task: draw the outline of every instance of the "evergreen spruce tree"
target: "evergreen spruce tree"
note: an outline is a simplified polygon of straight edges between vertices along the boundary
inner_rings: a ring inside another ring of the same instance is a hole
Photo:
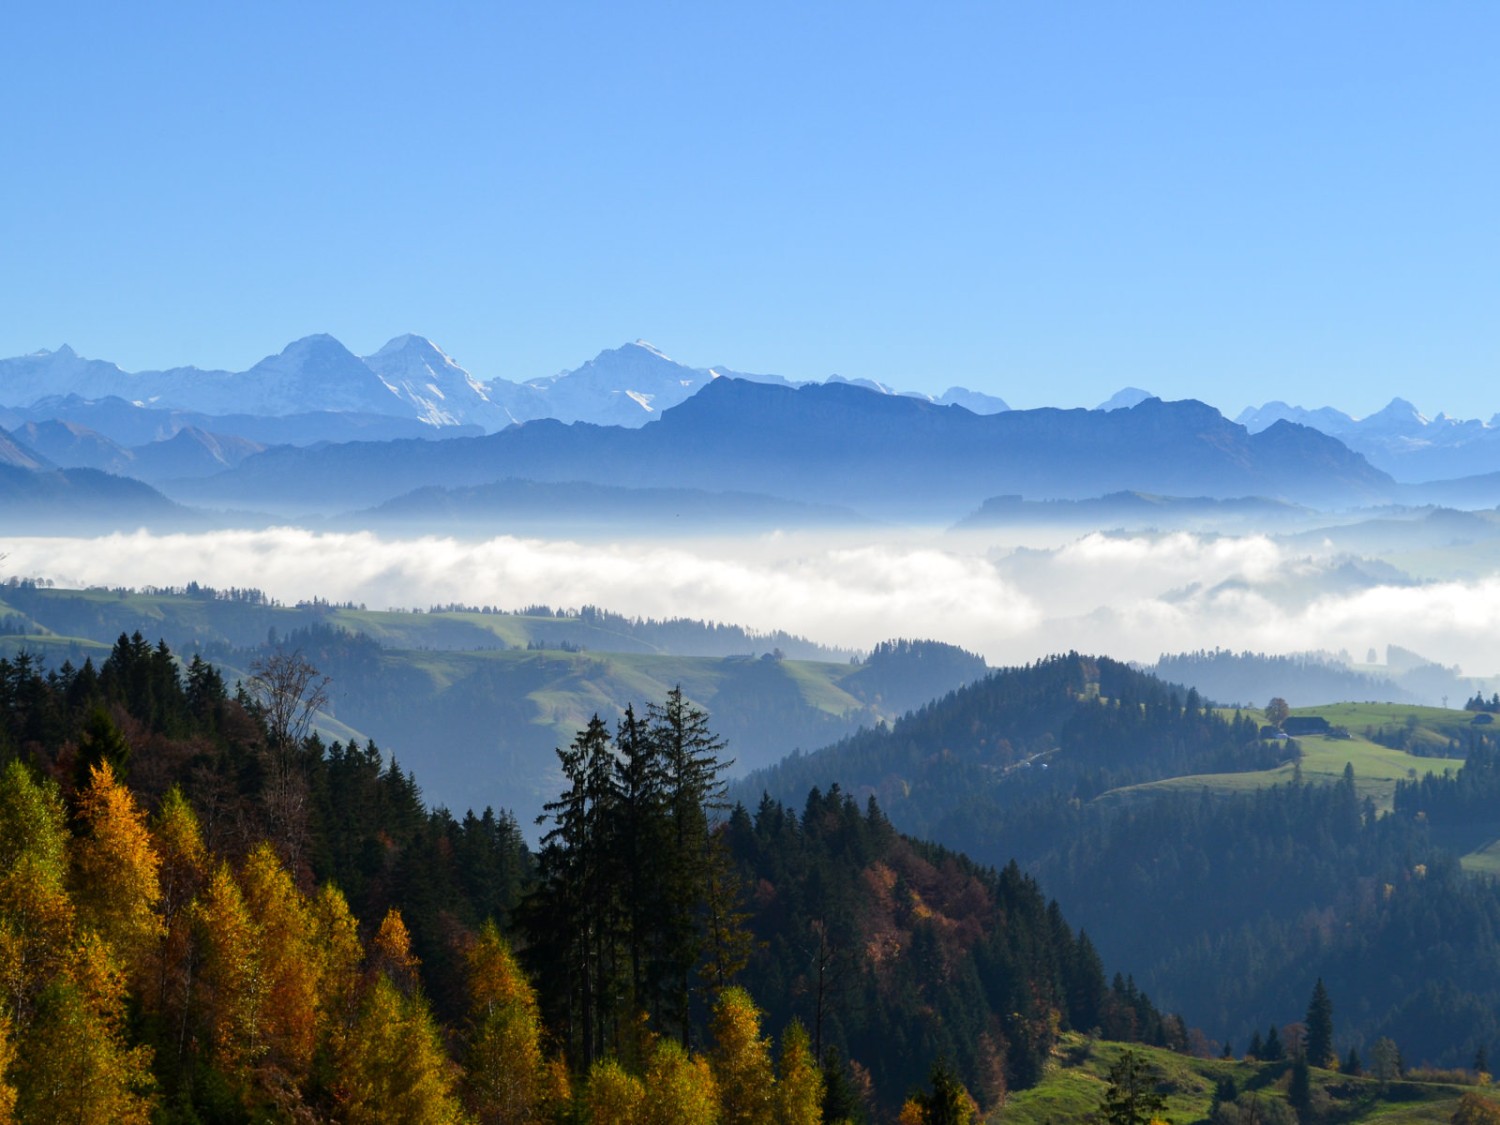
[[[659,868],[667,843],[663,769],[659,745],[632,707],[627,707],[616,734],[619,805],[619,847],[629,891],[626,913],[626,937],[631,999],[636,1010],[647,1012],[656,1026],[662,1023],[660,987],[666,941],[665,926],[666,903]]]
[[[612,1045],[621,966],[622,908],[618,900],[620,858],[614,829],[619,819],[613,747],[607,726],[596,715],[567,749],[556,751],[569,789],[556,800],[546,803],[539,824],[551,819],[552,827],[542,836],[539,885],[529,900],[523,921],[539,946],[534,961],[545,1009],[576,1060],[586,1069]]]
[[[934,1063],[930,1073],[931,1091],[918,1093],[909,1098],[900,1117],[902,1125],[913,1120],[921,1125],[969,1125],[974,1119],[974,1101],[945,1059],[940,1059]]]
[[[667,836],[659,884],[664,897],[661,920],[664,931],[661,986],[665,1013],[663,1024],[677,1031],[685,1047],[691,1047],[692,1013],[696,971],[709,940],[701,921],[701,906],[709,900],[722,842],[710,829],[712,815],[726,809],[726,784],[720,776],[733,762],[720,756],[726,744],[709,729],[707,713],[686,701],[679,686],[670,692],[664,704],[648,706],[649,735],[660,761]]]
[[[1135,1052],[1127,1050],[1111,1068],[1108,1077],[1109,1083],[1098,1116],[1106,1125],[1146,1125],[1165,1108],[1165,1098],[1156,1090],[1156,1076],[1149,1066]]]
[[[1263,1061],[1272,1062],[1282,1060],[1286,1054],[1277,1028],[1273,1023],[1269,1029],[1263,1045],[1263,1051],[1260,1056]]]
[[[835,1048],[830,1046],[824,1052],[822,1068],[825,1081],[822,1104],[822,1119],[832,1125],[862,1125],[865,1120],[864,1108],[855,1089],[847,1064]]]
[[[1342,1068],[1345,1073],[1352,1077],[1360,1077],[1363,1073],[1363,1068],[1361,1060],[1356,1048],[1351,1046]]]
[[[1336,1059],[1333,1046],[1332,1005],[1321,976],[1317,981],[1308,1006],[1306,1017],[1305,1055],[1310,1065],[1325,1068],[1333,1064]]]

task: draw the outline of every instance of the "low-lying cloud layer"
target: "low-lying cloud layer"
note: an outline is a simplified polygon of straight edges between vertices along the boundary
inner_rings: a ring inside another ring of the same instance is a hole
[[[340,534],[276,529],[184,535],[129,534],[92,539],[11,539],[1,574],[50,578],[60,585],[171,586],[197,581],[216,586],[254,586],[287,603],[315,596],[379,608],[461,603],[513,608],[536,603],[573,607],[590,603],[632,615],[701,617],[764,629],[787,629],[824,642],[863,649],[890,637],[929,637],[960,644],[1001,665],[1069,649],[1150,661],[1163,652],[1219,647],[1274,652],[1346,649],[1362,658],[1367,648],[1398,644],[1477,676],[1500,672],[1500,566],[1482,578],[1415,584],[1379,564],[1289,550],[1264,536],[1218,537],[1184,533],[1132,537],[1092,534],[1039,550],[950,537],[895,537],[878,542],[796,535],[704,542],[592,544],[500,538],[475,544],[439,538],[387,540],[368,533]]]

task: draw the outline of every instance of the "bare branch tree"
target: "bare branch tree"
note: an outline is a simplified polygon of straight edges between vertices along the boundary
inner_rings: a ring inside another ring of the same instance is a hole
[[[251,664],[250,692],[262,709],[272,743],[278,746],[300,743],[306,735],[316,712],[327,705],[329,677],[320,675],[317,669],[299,651],[277,651]]]
[[[271,824],[273,841],[285,862],[295,873],[299,868],[307,836],[309,789],[306,774],[303,745],[316,712],[327,706],[329,677],[321,675],[300,651],[277,651],[251,664],[250,692],[263,713],[269,736],[267,749],[268,779],[264,798]]]

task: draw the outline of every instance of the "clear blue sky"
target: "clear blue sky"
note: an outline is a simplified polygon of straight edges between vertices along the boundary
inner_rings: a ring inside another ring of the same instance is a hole
[[[1026,405],[1093,405],[1127,383],[1236,410],[1274,397],[1366,413],[1401,393],[1428,411],[1489,418],[1500,401],[1500,3],[575,4],[79,4],[9,3],[0,93],[0,356],[63,344],[133,369],[183,364],[241,369],[300,335],[327,330],[361,353],[406,330],[430,336],[479,377],[531,378],[576,365],[602,348],[643,336],[683,361],[817,379],[834,372],[935,391],[959,383]]]

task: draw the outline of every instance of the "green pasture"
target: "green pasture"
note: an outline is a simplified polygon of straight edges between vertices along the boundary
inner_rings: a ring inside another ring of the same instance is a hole
[[[1236,793],[1292,782],[1299,769],[1304,782],[1318,784],[1340,781],[1347,765],[1353,767],[1356,788],[1362,798],[1367,797],[1381,810],[1390,810],[1397,782],[1460,769],[1464,760],[1448,756],[1451,739],[1462,743],[1473,716],[1468,712],[1390,703],[1343,703],[1294,709],[1292,716],[1324,716],[1332,726],[1347,728],[1350,737],[1317,734],[1296,738],[1301,754],[1300,762],[1289,761],[1273,769],[1238,773],[1188,775],[1146,783],[1115,791],[1110,796],[1118,798],[1167,791],[1202,791]],[[1412,741],[1431,756],[1419,755],[1377,744],[1360,733],[1367,729],[1402,729],[1413,723]],[[1264,722],[1264,715],[1254,710],[1246,712]]]
[[[1285,1062],[1263,1064],[1232,1059],[1203,1059],[1140,1045],[1090,1039],[1075,1033],[1064,1034],[1039,1085],[1013,1094],[985,1119],[993,1125],[1050,1125],[1087,1120],[1100,1107],[1108,1084],[1109,1069],[1127,1049],[1145,1061],[1157,1076],[1157,1090],[1167,1099],[1163,1118],[1181,1125],[1208,1120],[1216,1084],[1229,1076],[1240,1092],[1249,1091],[1266,1100],[1285,1100],[1291,1065]],[[1406,1079],[1385,1083],[1369,1077],[1351,1078],[1333,1070],[1311,1070],[1315,1098],[1325,1102],[1336,1121],[1351,1123],[1378,1122],[1384,1125],[1416,1125],[1420,1123],[1447,1123],[1468,1087],[1444,1082],[1428,1082]]]

